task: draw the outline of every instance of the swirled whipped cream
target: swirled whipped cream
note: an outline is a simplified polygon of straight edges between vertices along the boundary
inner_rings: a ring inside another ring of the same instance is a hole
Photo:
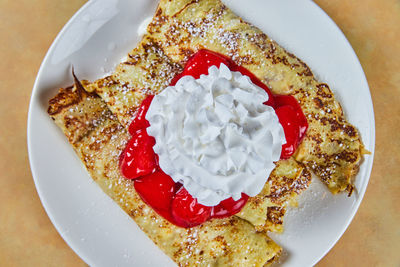
[[[283,129],[273,108],[263,104],[268,98],[268,94],[261,88],[256,85],[247,77],[238,72],[231,72],[227,66],[221,64],[219,69],[215,66],[209,67],[209,75],[203,75],[198,79],[188,76],[182,77],[174,86],[170,86],[154,97],[145,117],[151,123],[146,132],[157,140],[153,150],[159,155],[159,165],[164,172],[171,176],[174,181],[182,183],[188,192],[200,203],[207,206],[213,206],[230,197],[237,201],[243,192],[251,197],[257,195],[262,189],[271,172],[275,166],[274,162],[279,160],[282,146],[286,142]]]

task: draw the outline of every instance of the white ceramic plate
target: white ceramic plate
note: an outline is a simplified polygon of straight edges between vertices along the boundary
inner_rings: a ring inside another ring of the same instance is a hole
[[[141,21],[153,14],[157,3],[149,0],[98,0],[89,2],[77,12],[60,33],[49,50],[42,64],[33,89],[28,118],[28,144],[31,167],[38,193],[51,220],[61,235],[74,251],[91,266],[174,266],[173,262],[156,247],[137,226],[90,178],[65,137],[46,113],[48,99],[56,94],[57,88],[73,84],[70,72],[72,63],[79,78],[93,80],[112,70],[125,54],[138,43],[137,29]],[[368,85],[357,57],[342,33],[330,18],[312,1],[270,0],[246,0],[244,9],[242,0],[226,0],[227,5],[244,18],[260,28],[271,37],[307,63],[320,80],[328,83],[341,103],[350,122],[357,126],[367,149],[373,153],[375,139],[374,116]],[[289,212],[283,234],[271,236],[287,251],[282,260],[283,266],[311,266],[321,259],[342,235],[358,208],[367,186],[373,161],[373,154],[365,157],[356,181],[357,192],[350,198],[344,195],[332,196],[315,178],[310,188],[301,196],[299,208]]]

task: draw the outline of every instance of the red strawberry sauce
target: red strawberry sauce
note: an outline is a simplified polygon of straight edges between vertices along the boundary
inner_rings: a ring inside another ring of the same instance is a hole
[[[216,206],[210,207],[199,204],[180,183],[175,183],[170,176],[162,171],[158,163],[158,157],[153,150],[155,139],[147,134],[146,128],[151,124],[144,118],[154,96],[149,95],[142,103],[135,118],[130,125],[129,131],[132,136],[120,158],[120,171],[126,179],[134,179],[134,186],[140,197],[160,215],[175,225],[186,228],[198,225],[212,218],[222,218],[232,216],[241,210],[248,200],[248,196],[243,193],[241,199],[235,201],[231,198],[224,200]],[[170,82],[173,86],[182,76],[190,75],[197,79],[202,74],[208,74],[208,68],[214,65],[218,67],[222,63],[229,67],[231,71],[238,71],[251,79],[253,83],[264,89],[269,94],[269,100],[265,104],[273,107],[284,130],[287,143],[282,146],[281,159],[286,159],[292,156],[304,136],[308,126],[307,121],[297,101],[293,96],[279,95],[273,95],[267,86],[246,69],[236,64],[226,56],[207,50],[200,50],[189,59],[182,73],[178,75]]]

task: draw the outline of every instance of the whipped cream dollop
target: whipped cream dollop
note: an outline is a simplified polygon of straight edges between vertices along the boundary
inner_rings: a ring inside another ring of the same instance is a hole
[[[157,140],[153,150],[159,155],[159,165],[164,172],[172,177],[173,181],[182,183],[188,192],[200,203],[207,206],[213,206],[230,197],[237,201],[243,192],[251,197],[257,195],[262,189],[271,172],[275,166],[274,162],[280,159],[282,145],[286,142],[283,129],[273,108],[262,103],[268,100],[268,95],[263,89],[252,83],[249,77],[237,72],[231,72],[227,66],[221,64],[219,69],[215,66],[210,67],[207,75],[203,75],[198,79],[188,76],[181,77],[175,86],[170,86],[154,97],[145,117],[151,123],[146,132]]]

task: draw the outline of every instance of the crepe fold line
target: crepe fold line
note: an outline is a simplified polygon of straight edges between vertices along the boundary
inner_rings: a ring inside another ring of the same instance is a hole
[[[151,94],[156,94],[166,87],[174,76],[182,70],[180,66],[172,62],[170,58],[166,57],[162,49],[149,37],[144,37],[136,48],[132,50],[126,60],[117,66],[115,72],[108,76],[100,79],[92,83],[85,82],[84,89],[92,93],[97,93],[104,101],[110,109],[112,113],[116,115],[123,126],[128,127],[134,113],[146,95]],[[271,174],[268,181],[261,192],[255,197],[249,198],[248,202],[238,216],[254,224],[258,231],[266,231],[281,232],[283,229],[283,218],[286,208],[290,204],[296,204],[295,198],[303,191],[307,188],[311,180],[311,175],[304,165],[292,159],[279,162]]]
[[[317,80],[308,66],[294,55],[288,52],[259,29],[244,21],[236,15],[219,0],[161,0],[152,21],[147,28],[147,38],[152,38],[157,44],[172,61],[183,66],[191,55],[200,49],[205,48],[228,56],[236,63],[248,69],[269,87],[273,93],[278,94],[292,95],[298,100],[309,123],[309,127],[306,135],[295,155],[295,159],[304,164],[318,176],[328,187],[332,193],[347,191],[351,194],[353,187],[353,180],[358,171],[362,156],[366,152],[356,128],[346,121],[341,106],[335,98],[328,85]]]
[[[160,216],[145,203],[141,199],[134,189],[132,180],[128,180],[122,177],[119,170],[119,157],[127,142],[130,137],[127,131],[98,95],[86,93],[78,83],[78,86],[61,89],[58,95],[50,101],[49,114],[67,137],[93,179],[126,213],[130,215],[149,238],[180,266],[267,266],[280,256],[281,248],[263,232],[257,232],[251,224],[235,215],[228,218],[211,220],[199,226],[187,229],[175,226]],[[88,82],[82,82],[83,86],[88,86]]]

